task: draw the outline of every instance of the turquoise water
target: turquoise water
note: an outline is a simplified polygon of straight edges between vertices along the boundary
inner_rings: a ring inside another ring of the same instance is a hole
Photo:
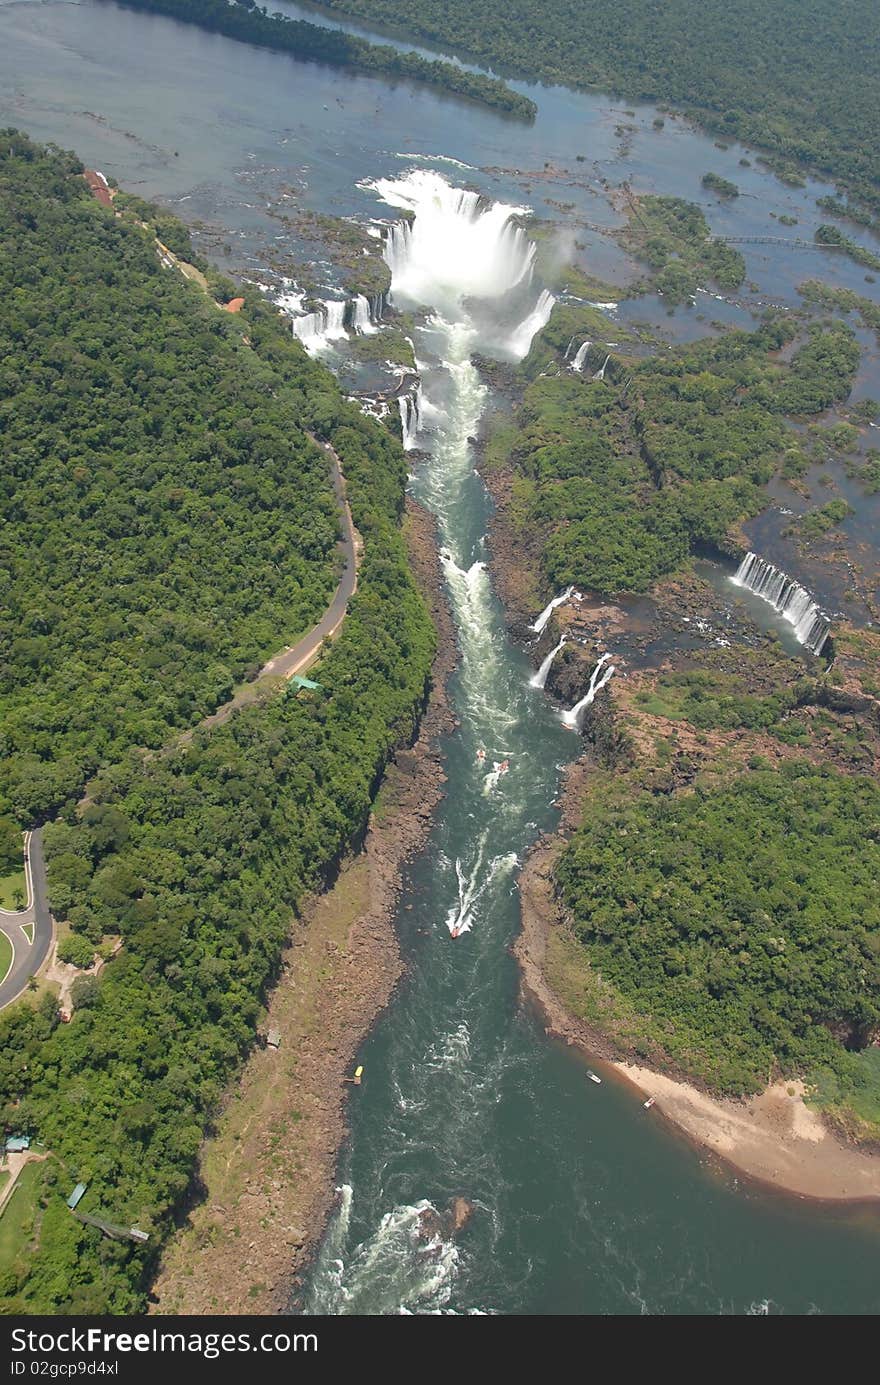
[[[413,865],[398,919],[407,975],[361,1054],[367,1078],[350,1103],[351,1138],[340,1164],[341,1201],[306,1292],[306,1307],[324,1313],[871,1313],[880,1309],[880,1226],[874,1212],[822,1208],[735,1185],[611,1080],[592,1084],[575,1054],[552,1043],[517,1003],[517,972],[507,950],[517,928],[516,868],[538,831],[553,828],[559,771],[578,746],[543,696],[527,686],[532,665],[509,642],[484,564],[488,505],[467,441],[490,401],[469,364],[471,322],[444,300],[443,320],[417,339],[434,430],[422,437],[429,456],[414,466],[413,492],[439,516],[462,659],[451,686],[461,727],[446,743],[447,792],[425,850]],[[757,168],[739,169],[740,148],[722,151],[678,121],[654,132],[650,107],[630,118],[601,98],[535,87],[539,118],[530,128],[418,88],[341,75],[92,0],[73,3],[0,3],[0,110],[4,120],[66,146],[131,189],[165,201],[190,220],[201,219],[200,242],[216,261],[240,272],[291,256],[290,233],[269,213],[288,188],[306,206],[334,214],[389,218],[396,213],[360,184],[419,166],[565,222],[551,201],[573,202],[569,217],[610,225],[615,218],[600,194],[600,177],[699,200],[716,228],[738,234],[773,234],[770,210],[798,215],[798,235],[812,235],[820,185],[788,190]],[[756,299],[795,303],[794,284],[813,274],[867,292],[861,271],[838,255],[745,247]],[[623,283],[634,271],[617,248],[596,232],[579,227],[583,265]],[[457,1239],[429,1227],[420,1213],[458,1194],[474,1202],[473,1220]],[[646,299],[637,309],[675,337],[697,334],[696,309],[665,310]],[[700,176],[710,167],[743,189],[735,208],[720,207],[700,188]],[[749,308],[718,305],[718,312],[749,318]],[[621,122],[636,126],[625,143],[615,130]],[[488,780],[505,759],[509,772]],[[547,160],[560,171],[547,181]]]

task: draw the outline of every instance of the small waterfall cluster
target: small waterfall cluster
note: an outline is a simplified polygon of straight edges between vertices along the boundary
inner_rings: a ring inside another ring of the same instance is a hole
[[[546,326],[556,300],[548,290],[542,290],[535,306],[514,330],[508,342],[508,349],[516,360],[522,360],[528,353],[533,337]]]
[[[410,389],[404,394],[398,396],[398,404],[401,420],[403,446],[406,451],[414,449],[417,445],[417,436],[421,428],[423,420],[423,397],[421,381],[417,379]]]
[[[284,280],[284,292],[275,296],[275,301],[290,318],[292,332],[310,354],[316,354],[329,348],[333,341],[348,337],[349,329],[357,335],[374,333],[384,311],[385,293],[380,293],[369,297],[359,294],[350,300],[327,299],[322,301],[317,309],[309,314],[301,312],[305,294],[291,289],[292,281]]]
[[[748,552],[731,580],[734,584],[745,588],[767,602],[787,621],[794,627],[795,637],[811,652],[819,656],[829,634],[830,622],[807,590],[769,562],[753,552]]]
[[[291,324],[293,334],[310,353],[320,352],[328,347],[332,341],[346,336],[345,322],[346,300],[324,300],[318,309],[313,312],[294,317]]]
[[[604,665],[613,657],[610,653],[605,653],[598,661],[592,673],[587,693],[571,708],[562,714],[562,721],[564,725],[573,729],[578,729],[582,712],[591,705],[599,691],[607,684],[615,671],[615,666],[611,664],[605,669]]]

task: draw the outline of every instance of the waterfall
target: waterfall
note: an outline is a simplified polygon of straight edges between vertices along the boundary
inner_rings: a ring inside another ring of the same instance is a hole
[[[293,334],[310,354],[315,354],[327,349],[333,340],[347,336],[345,326],[346,302],[342,300],[325,300],[315,312],[293,317],[291,324]]]
[[[530,214],[528,208],[488,202],[478,192],[454,188],[437,172],[417,168],[400,180],[382,179],[361,185],[372,189],[387,203],[411,215],[399,220],[385,235],[384,257],[392,275],[393,301],[411,308],[429,304],[447,322],[465,323],[473,333],[474,347],[481,345],[519,360],[527,354],[533,335],[546,324],[556,299],[544,289],[515,329],[499,331],[499,309],[526,308],[533,277],[536,248],[517,219]]]
[[[556,655],[562,648],[566,642],[566,637],[564,634],[557,644],[548,654],[542,662],[538,670],[530,680],[530,686],[539,689],[544,689],[550,668]]]
[[[399,396],[398,401],[401,420],[403,445],[405,450],[413,450],[417,445],[417,436],[422,424],[422,387],[420,381],[416,381],[412,388],[404,395]]]
[[[796,639],[813,653],[819,656],[829,634],[830,622],[817,605],[808,591],[773,565],[753,552],[748,552],[730,581],[754,593],[767,602],[787,621],[793,626]]]
[[[609,353],[606,357],[601,368],[592,377],[592,381],[604,381],[606,368],[611,358]]]
[[[416,215],[386,235],[394,305],[413,310],[425,399],[419,397],[423,431],[430,422],[431,460],[412,481],[417,496],[437,518],[443,567],[461,655],[454,702],[463,726],[462,744],[482,755],[449,758],[450,800],[439,814],[432,850],[424,855],[429,878],[418,906],[420,926],[434,935],[429,965],[414,965],[391,1031],[388,1068],[375,1074],[375,1094],[406,1115],[405,1130],[374,1101],[354,1103],[352,1153],[343,1154],[355,1193],[337,1212],[312,1271],[305,1304],[307,1313],[369,1315],[446,1312],[453,1294],[478,1296],[465,1302],[464,1311],[486,1312],[494,1290],[466,1287],[459,1275],[454,1237],[446,1244],[422,1180],[436,1184],[434,1157],[479,1204],[477,1238],[496,1215],[485,1155],[498,1088],[509,1066],[505,1029],[496,1031],[492,1010],[499,952],[505,947],[515,910],[511,879],[520,845],[531,839],[537,805],[548,800],[555,744],[565,737],[525,689],[520,662],[507,659],[503,625],[485,566],[483,499],[474,475],[472,444],[490,395],[471,358],[476,350],[508,359],[511,332],[534,304],[540,285],[531,283],[533,254],[510,207],[494,206],[450,186],[436,174],[418,171],[373,186],[390,204]],[[431,1041],[417,1050],[399,1042],[412,1016]],[[385,1178],[389,1156],[395,1163],[394,1189]],[[367,1125],[379,1116],[375,1142]],[[416,1147],[433,1152],[427,1165]],[[531,722],[542,722],[542,741]]]
[[[537,634],[541,633],[546,625],[554,609],[568,600],[574,591],[574,586],[569,586],[566,590],[551,600],[534,622],[529,628]]]
[[[373,323],[371,305],[370,301],[363,295],[357,294],[354,299],[352,306],[352,325],[355,332],[359,334],[373,334],[377,330]]]
[[[326,316],[325,321],[324,335],[327,340],[337,339],[346,336],[344,321],[346,305],[345,300],[325,300],[324,307]]]
[[[591,345],[591,341],[584,341],[578,349],[571,363],[571,369],[579,372],[582,371],[585,363],[587,353]]]
[[[546,326],[556,300],[548,290],[542,290],[535,306],[522,322],[515,328],[508,342],[508,349],[515,360],[522,360],[529,351],[533,337]]]
[[[612,658],[611,653],[605,653],[598,661],[592,673],[588,690],[584,697],[570,709],[562,714],[562,722],[566,726],[577,730],[582,711],[591,705],[599,691],[606,685],[615,671],[615,666],[611,665],[599,676],[604,664]]]

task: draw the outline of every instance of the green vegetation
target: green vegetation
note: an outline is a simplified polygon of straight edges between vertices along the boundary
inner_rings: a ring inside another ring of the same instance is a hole
[[[336,582],[337,509],[325,458],[303,431],[301,400],[314,369],[299,350],[269,354],[242,341],[242,319],[218,311],[208,295],[161,265],[150,233],[111,214],[91,197],[74,157],[42,150],[9,131],[0,138],[0,340],[4,458],[0,505],[7,536],[0,568],[4,599],[0,620],[0,702],[6,759],[0,810],[24,823],[41,819],[79,794],[87,775],[134,743],[158,748],[174,726],[189,726],[229,697],[234,684],[255,673],[265,657],[309,628],[324,611]]]
[[[5,979],[13,960],[14,954],[12,944],[4,931],[0,930],[0,981]]]
[[[755,333],[735,331],[648,359],[612,358],[602,382],[564,370],[543,374],[526,386],[518,416],[494,440],[488,455],[489,465],[512,464],[516,479],[509,518],[540,545],[542,567],[548,588],[558,589],[572,583],[604,593],[645,590],[660,576],[675,571],[700,547],[727,548],[730,526],[764,508],[764,485],[780,467],[797,472],[805,464],[802,450],[785,422],[784,414],[819,412],[848,394],[860,357],[850,329],[840,323],[810,326],[786,367],[774,358],[796,327],[790,322],[772,318]],[[536,349],[539,364],[551,343],[560,357],[562,339],[551,320]]]
[[[524,119],[532,119],[537,111],[534,103],[499,80],[465,70],[451,63],[423,58],[413,51],[404,52],[387,45],[378,45],[349,34],[286,17],[279,13],[270,17],[265,8],[259,8],[250,0],[230,4],[228,0],[121,0],[128,7],[162,14],[224,36],[289,54],[299,60],[325,63],[360,73],[392,79],[407,79],[422,82]]]
[[[799,538],[806,541],[817,540],[839,527],[852,512],[850,505],[841,498],[829,502],[806,513],[798,521],[796,527]]]
[[[723,198],[733,198],[739,196],[739,190],[736,184],[713,172],[706,172],[701,180],[703,186]]]
[[[877,64],[877,24],[874,0],[775,0],[771,6],[755,0],[670,0],[659,6],[650,0],[622,0],[612,5],[586,5],[570,0],[546,0],[537,8],[532,0],[426,0],[415,8],[404,0],[323,0],[328,8],[399,26],[422,37],[437,40],[495,67],[577,87],[600,87],[636,100],[673,103],[728,140],[739,139],[770,149],[778,166],[801,160],[845,185],[876,209],[880,209],[880,71]]]
[[[870,448],[862,459],[852,459],[847,466],[848,475],[852,476],[859,480],[866,494],[875,494],[880,492],[880,449]]]
[[[798,699],[797,687],[782,687],[762,696],[749,692],[747,680],[738,672],[722,672],[715,668],[692,668],[661,674],[652,689],[643,689],[636,696],[636,706],[651,715],[657,715],[673,721],[685,721],[699,730],[765,729],[774,727]],[[746,651],[737,649],[737,661],[746,661]]]
[[[703,287],[709,279],[722,288],[730,290],[740,287],[745,275],[745,263],[738,251],[711,236],[704,214],[696,205],[675,197],[643,196],[632,204],[630,221],[621,238],[628,249],[650,264],[655,274],[650,289],[661,294],[672,305],[691,300],[698,287]]]
[[[880,269],[880,257],[845,236],[838,228],[828,225],[820,225],[817,229],[814,236],[815,241],[820,244],[839,248],[850,258],[857,263],[871,269]]]
[[[644,1020],[653,1044],[694,1075],[728,1094],[759,1090],[772,1074],[808,1074],[819,1067],[833,1074],[840,1094],[863,1090],[869,1073],[859,1054],[880,1030],[880,917],[874,884],[880,863],[880,789],[873,782],[793,760],[774,769],[750,769],[724,787],[700,782],[689,792],[659,796],[610,779],[587,796],[584,822],[559,861],[558,880],[588,966]]]
[[[874,219],[871,214],[863,209],[845,202],[838,198],[826,195],[815,200],[817,207],[832,214],[865,226],[871,226]]]
[[[16,822],[8,815],[0,816],[0,874],[17,870],[23,863],[23,843],[22,834]]]
[[[240,472],[249,510],[285,519],[274,490],[293,471],[307,476],[321,453],[305,441],[306,431],[332,443],[343,462],[353,515],[365,545],[357,592],[338,638],[321,659],[319,695],[278,697],[250,705],[220,727],[195,732],[192,742],[147,757],[135,748],[139,722],[121,715],[113,737],[101,739],[100,709],[94,727],[102,761],[83,809],[68,801],[59,820],[45,829],[50,901],[72,924],[70,947],[82,956],[108,935],[121,934],[125,945],[100,977],[76,979],[72,1023],[60,1025],[52,994],[0,1014],[0,1104],[4,1126],[39,1134],[64,1166],[64,1184],[47,1190],[34,1244],[16,1254],[6,1300],[8,1312],[118,1313],[142,1310],[150,1270],[192,1181],[197,1150],[227,1086],[248,1050],[294,914],[361,836],[392,747],[411,738],[426,692],[435,639],[430,619],[410,576],[400,530],[407,465],[399,442],[346,401],[327,370],[308,359],[258,293],[248,293],[242,314],[231,320],[180,280],[156,273],[155,292],[169,313],[165,329],[175,350],[201,355],[201,336],[209,335],[218,384],[203,365],[204,395],[222,393],[226,342],[247,334],[252,346],[235,352],[244,391],[252,373],[263,385],[249,437],[261,464]],[[21,216],[27,224],[62,217],[66,235],[56,240],[57,273],[41,282],[41,292],[69,316],[68,343],[79,327],[64,276],[84,276],[84,248],[97,256],[105,236],[126,253],[102,265],[132,333],[151,320],[151,296],[139,292],[153,250],[146,233],[125,228],[80,196],[75,162],[10,139],[18,148]],[[212,500],[233,470],[242,421],[234,408],[211,418],[210,442],[193,477]],[[90,1185],[83,1209],[150,1232],[148,1248],[107,1240],[72,1217],[61,1199],[79,1179]],[[324,470],[291,519],[295,528],[336,535],[323,504]],[[138,480],[123,436],[114,449],[112,430],[103,441],[105,482]],[[262,414],[286,420],[287,468],[276,478],[273,449],[259,447]],[[111,378],[116,336],[96,336],[87,376]],[[111,569],[125,543],[125,530],[110,530],[102,551]],[[155,685],[143,680],[145,718],[170,674],[159,669]],[[273,587],[267,575],[251,598],[255,617],[271,602]],[[275,553],[281,565],[290,558],[286,535]],[[198,506],[186,531],[198,542]],[[191,401],[192,419],[197,423],[203,401]],[[250,585],[251,567],[244,566],[239,585]],[[249,557],[260,574],[260,548]],[[91,395],[82,406],[92,419]]]
[[[863,325],[874,330],[880,342],[880,304],[843,287],[835,287],[819,281],[811,280],[798,286],[798,291],[807,303],[816,306],[824,311],[838,310],[857,313]]]
[[[63,962],[72,964],[79,968],[87,968],[92,964],[95,954],[95,946],[81,935],[72,932],[59,942],[57,952],[58,959]]]
[[[49,1161],[28,1161],[20,1173],[16,1185],[0,1217],[0,1299],[14,1292],[17,1277],[16,1271],[24,1267],[23,1251],[32,1237],[38,1236],[41,1217],[41,1201],[46,1187],[56,1172]]]
[[[22,908],[26,900],[27,894],[27,886],[24,870],[22,869],[0,878],[0,908],[8,910],[17,910]]]

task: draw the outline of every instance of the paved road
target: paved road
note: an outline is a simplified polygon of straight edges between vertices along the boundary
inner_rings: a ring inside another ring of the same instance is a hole
[[[53,921],[48,909],[46,876],[41,829],[25,834],[25,868],[28,893],[28,904],[22,911],[11,913],[0,909],[0,926],[13,946],[14,953],[12,967],[0,987],[0,1010],[25,991],[29,978],[37,972],[49,953],[54,935]],[[33,925],[33,939],[30,943],[22,928],[22,924]]]
[[[265,664],[255,681],[244,685],[232,699],[200,723],[200,727],[216,726],[228,720],[234,711],[256,700],[280,678],[288,679],[310,667],[320,655],[324,640],[334,638],[343,623],[349,602],[357,588],[357,575],[362,549],[362,541],[354,526],[346,494],[345,482],[337,453],[328,443],[321,444],[311,439],[326,452],[330,462],[334,488],[339,506],[342,531],[339,547],[344,563],[342,575],[332,601],[319,622],[294,645],[281,651]],[[54,937],[54,924],[48,909],[46,874],[40,829],[25,835],[28,906],[16,914],[0,910],[0,926],[14,947],[13,964],[6,978],[0,985],[0,1010],[19,996],[47,957]],[[195,727],[175,740],[174,745],[187,744],[192,738]],[[21,924],[34,924],[33,942],[29,943]]]

